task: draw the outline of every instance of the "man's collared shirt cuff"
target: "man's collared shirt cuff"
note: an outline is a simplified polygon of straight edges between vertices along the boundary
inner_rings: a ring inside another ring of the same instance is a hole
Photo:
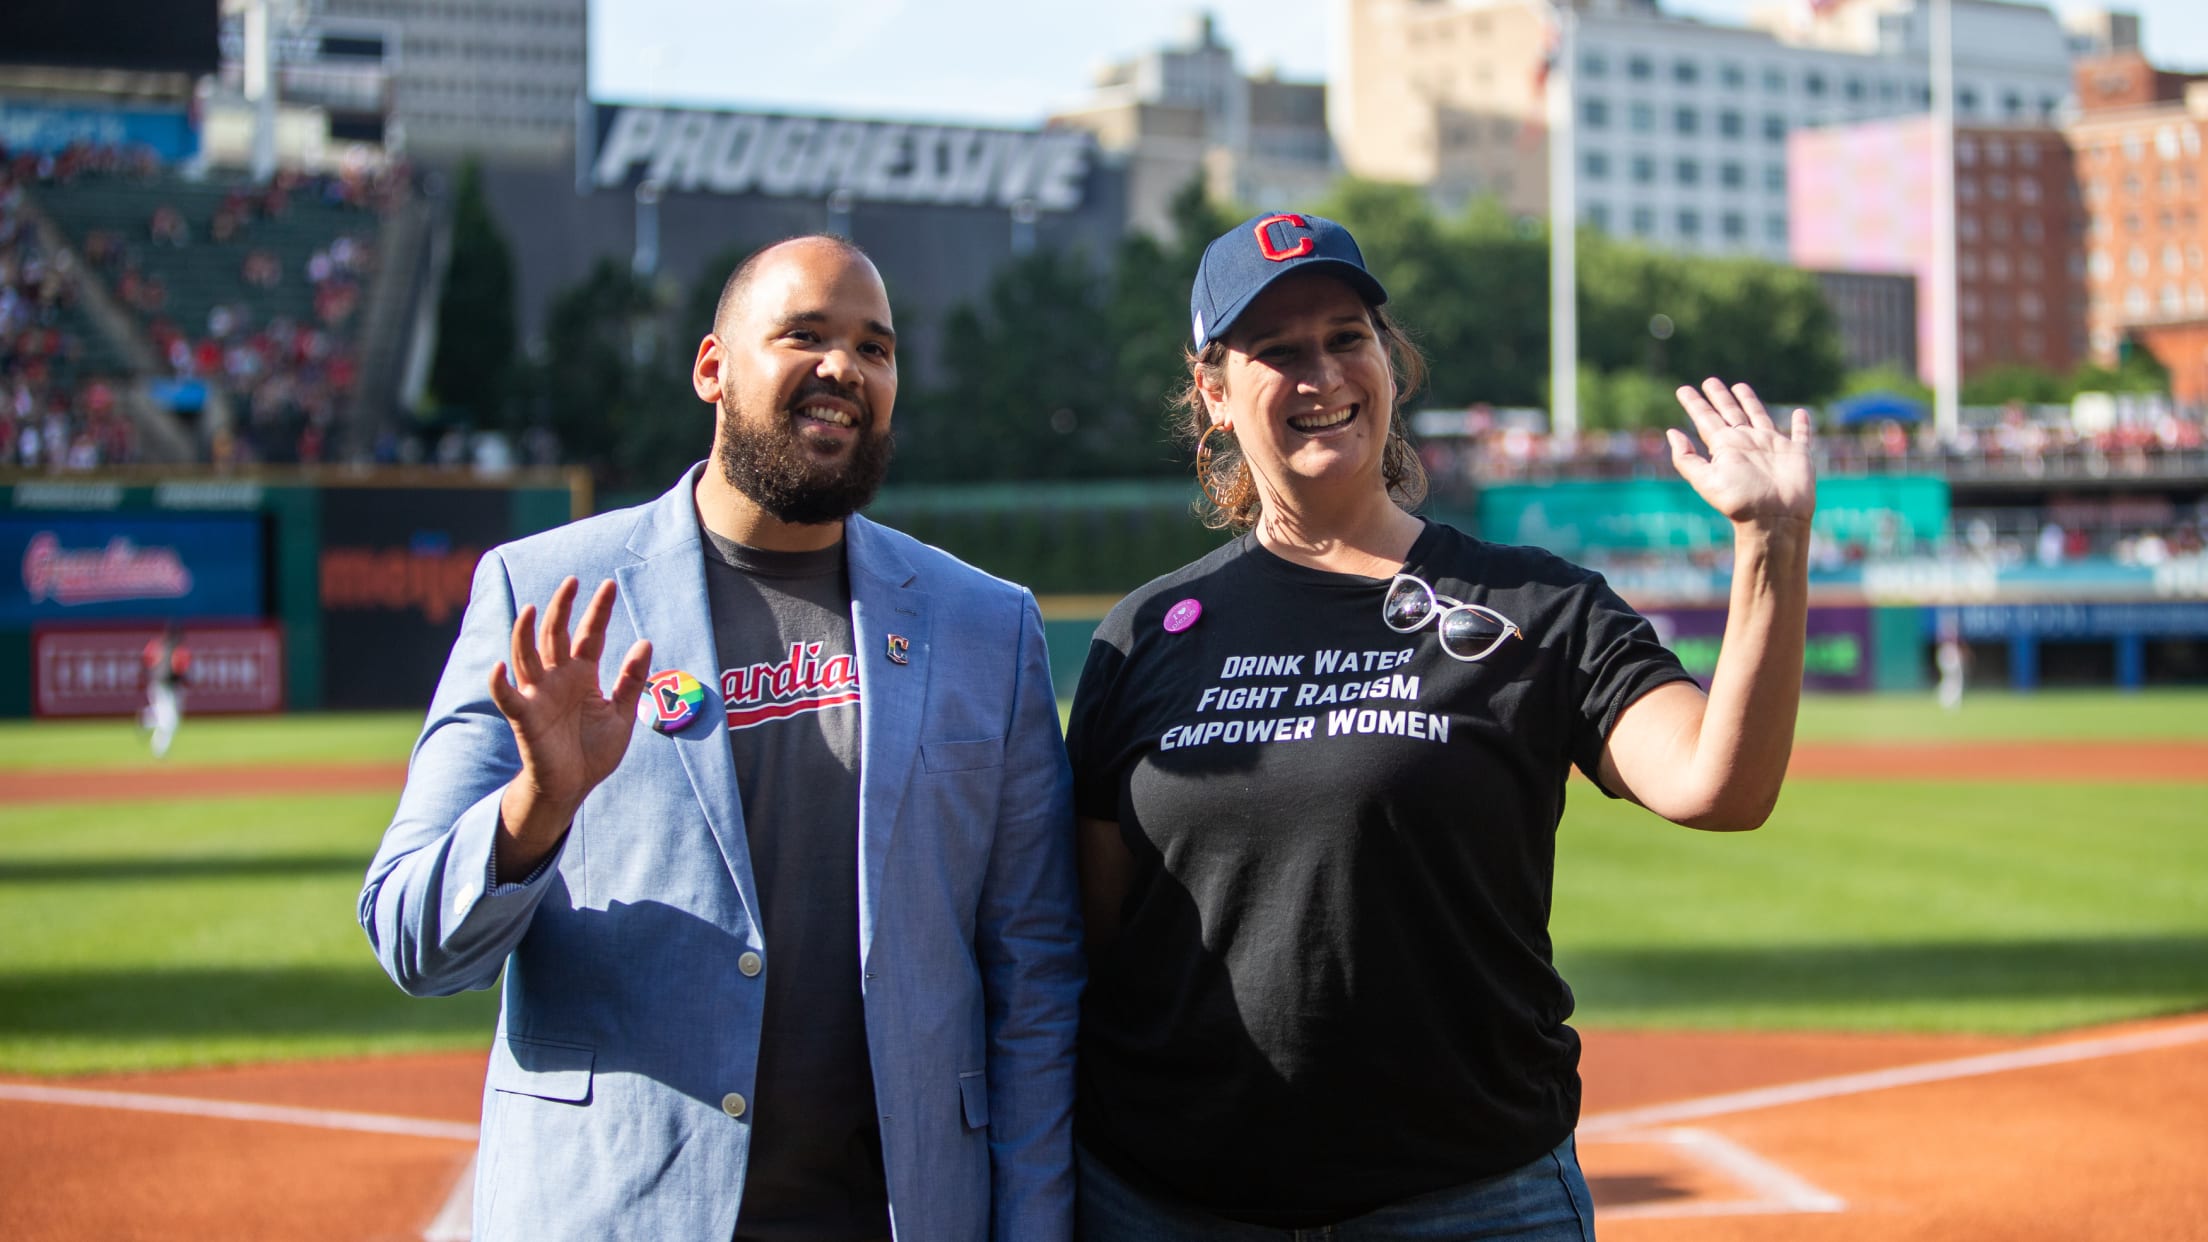
[[[510,883],[500,883],[497,874],[495,851],[486,863],[484,896],[495,897],[511,894],[525,889],[537,881],[553,863],[559,851],[555,850],[540,861],[534,869],[521,880]]]

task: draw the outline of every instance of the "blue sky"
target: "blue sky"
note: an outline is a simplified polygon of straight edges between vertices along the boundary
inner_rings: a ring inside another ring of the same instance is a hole
[[[597,0],[593,7],[591,80],[596,98],[769,108],[816,113],[1029,123],[1082,98],[1096,67],[1178,39],[1195,7],[1185,0],[1110,0],[1106,3],[999,0],[837,0],[827,7],[771,5],[749,0]],[[1332,0],[1217,0],[1208,7],[1246,69],[1272,65],[1289,77],[1319,80],[1326,74]],[[2208,0],[2129,0],[2143,18],[2148,54],[2166,67],[2208,69]],[[1722,22],[1739,22],[1752,0],[1667,0],[1667,9]]]

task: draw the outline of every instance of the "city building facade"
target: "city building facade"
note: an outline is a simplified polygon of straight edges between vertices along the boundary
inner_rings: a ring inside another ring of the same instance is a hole
[[[281,164],[318,169],[343,160],[397,156],[440,164],[471,157],[495,164],[565,168],[573,161],[575,129],[587,88],[587,0],[510,0],[461,4],[430,0],[222,0],[222,65],[199,103],[207,122],[211,163],[241,165],[259,121],[246,84],[248,12],[266,8],[277,99],[275,122]]]
[[[1573,157],[1577,162],[1577,218],[1605,232],[1683,251],[1789,257],[1788,137],[1795,130],[1927,111],[1930,98],[1925,11],[1913,0],[1858,0],[1815,18],[1782,5],[1758,28],[1715,25],[1662,13],[1651,0],[1568,0],[1574,12]],[[1353,173],[1428,185],[1445,205],[1488,193],[1520,215],[1547,212],[1545,93],[1555,38],[1551,6],[1538,0],[1345,0],[1348,18],[1332,113],[1344,164]],[[2048,9],[1986,0],[1955,0],[1957,112],[1963,123],[2050,124],[2069,92],[2068,50],[2061,27]]]
[[[2081,227],[2069,148],[2060,131],[2041,126],[1977,126],[1957,128],[1953,150],[1956,204],[1958,341],[1961,372],[1966,379],[2000,366],[2023,365],[2060,374],[2076,367],[2085,353],[2083,262],[2078,245]],[[1927,382],[1933,356],[1931,288],[1934,251],[1932,182],[1938,143],[1931,121],[1915,117],[1800,130],[1789,138],[1791,261],[1804,268],[1910,275],[1917,281],[1917,357]]]
[[[579,106],[587,91],[587,0],[490,0],[484,3],[453,3],[448,0],[306,0],[311,20],[324,29],[349,35],[380,34],[393,50],[385,145],[412,158],[441,161],[473,156],[492,163],[561,165],[571,161]]]
[[[2135,51],[2081,62],[2077,71],[2079,114],[2066,129],[2077,154],[2077,178],[2084,202],[2088,341],[2095,360],[2112,365],[2128,343],[2149,349],[2171,372],[2173,397],[2184,404],[2208,404],[2208,236],[2202,189],[2208,170],[2203,138],[2208,126],[2208,79],[2158,71]]]
[[[1918,374],[1918,289],[1915,275],[1845,271],[1812,271],[1836,318],[1845,365],[1852,370],[1891,368],[1910,375]]]
[[[1213,199],[1257,208],[1301,206],[1323,194],[1339,170],[1327,124],[1327,85],[1283,80],[1268,71],[1245,75],[1208,14],[1198,14],[1179,43],[1106,68],[1097,78],[1088,102],[1051,118],[1051,125],[1091,132],[1106,158],[1126,171],[1128,225],[1164,238],[1172,233],[1171,206],[1176,196],[1198,180]]]

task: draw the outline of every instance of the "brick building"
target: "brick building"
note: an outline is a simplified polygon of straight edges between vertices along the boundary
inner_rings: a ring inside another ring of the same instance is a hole
[[[1955,138],[1958,345],[1964,379],[2009,364],[2067,373],[2086,357],[2080,214],[2070,151],[2061,131],[2022,125],[1958,127]],[[1791,256],[1795,265],[1816,270],[1913,275],[1917,281],[1917,359],[1928,383],[1932,349],[1932,182],[1935,136],[1930,119],[1917,117],[1796,131],[1789,136]]]
[[[2208,78],[2157,71],[2135,51],[2080,62],[2075,73],[2080,115],[2068,127],[2085,211],[2089,342],[2094,359],[2112,365],[2128,342],[2151,351],[2171,372],[2174,398],[2186,405],[2208,404],[2208,213],[2203,212],[2202,183],[2208,172],[2202,132],[2208,129]]]

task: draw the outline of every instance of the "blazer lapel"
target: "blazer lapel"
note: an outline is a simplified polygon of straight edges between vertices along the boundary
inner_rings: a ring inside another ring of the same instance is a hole
[[[754,929],[762,925],[720,685],[719,667],[693,492],[698,469],[693,468],[676,488],[654,504],[629,545],[641,559],[615,571],[619,595],[638,636],[652,640],[651,673],[681,669],[705,684],[706,704],[698,719],[670,736]]]
[[[862,964],[870,957],[890,847],[915,757],[931,675],[929,599],[914,583],[917,574],[903,555],[870,521],[854,515],[846,524],[855,646],[859,659],[861,686],[862,755],[860,781],[860,940]],[[903,640],[896,650],[902,662],[891,656],[893,638]]]

